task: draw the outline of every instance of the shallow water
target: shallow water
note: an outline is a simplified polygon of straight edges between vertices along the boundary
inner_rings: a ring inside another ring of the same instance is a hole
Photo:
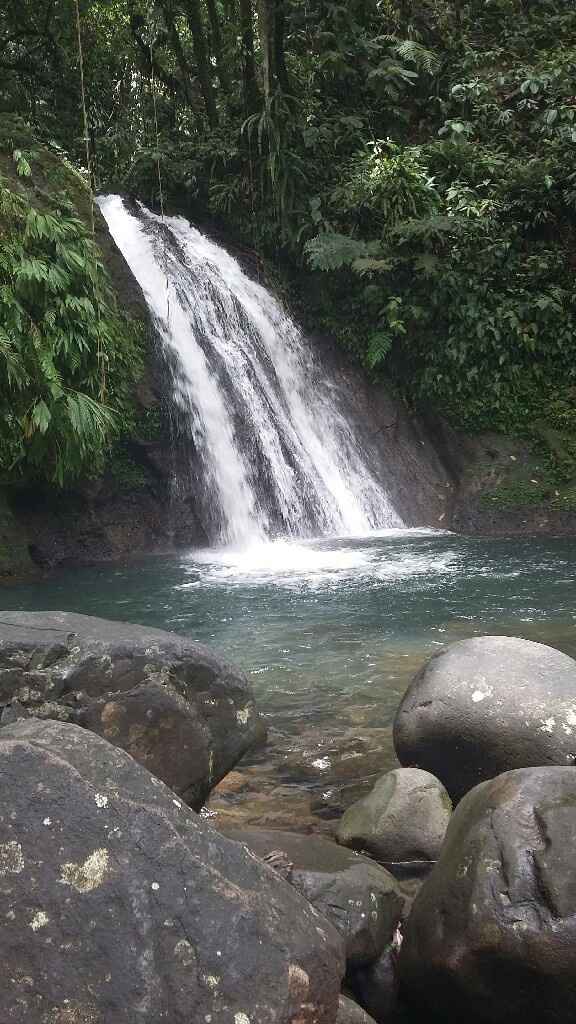
[[[209,810],[230,822],[247,821],[298,828],[330,828],[332,819],[367,787],[370,777],[394,765],[390,728],[396,707],[414,672],[429,655],[451,641],[486,633],[509,634],[549,643],[576,657],[575,546],[571,539],[479,539],[422,531],[387,532],[354,539],[260,544],[240,551],[216,550],[150,558],[139,564],[62,572],[40,585],[20,585],[3,592],[4,609],[69,610],[175,630],[217,648],[248,672],[271,733],[267,748],[253,755],[213,800]]]

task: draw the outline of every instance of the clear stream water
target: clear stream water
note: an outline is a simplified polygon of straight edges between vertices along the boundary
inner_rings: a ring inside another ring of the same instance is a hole
[[[267,748],[253,757],[254,794],[242,798],[254,821],[290,824],[291,816],[316,814],[295,795],[307,790],[321,817],[334,815],[366,785],[373,774],[394,764],[390,729],[396,707],[413,674],[427,656],[448,642],[483,633],[509,634],[549,643],[576,657],[575,546],[573,539],[481,539],[421,531],[389,531],[367,537],[303,542],[256,543],[244,549],[218,549],[150,558],[138,564],[61,572],[41,585],[18,585],[3,592],[4,609],[42,610],[63,609],[171,629],[213,646],[247,671],[271,732]],[[272,793],[268,804],[261,802],[264,793]],[[270,817],[273,802],[281,809]]]

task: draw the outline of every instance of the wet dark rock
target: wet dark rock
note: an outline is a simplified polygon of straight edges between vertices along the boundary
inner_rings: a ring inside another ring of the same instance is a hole
[[[369,963],[377,959],[384,948],[391,942],[402,913],[403,901],[399,888],[392,876],[377,864],[350,851],[344,850],[331,841],[321,837],[255,829],[229,830],[225,831],[229,837],[244,843],[260,858],[270,858],[274,854],[281,872],[313,905],[316,909],[330,920],[344,938],[347,962],[351,966]]]
[[[80,724],[129,752],[198,810],[212,789],[261,736],[261,725],[246,677],[203,646],[178,635],[141,626],[61,612],[45,613],[5,612],[0,623],[0,703],[4,705],[3,718],[11,707],[45,718],[56,718]]]
[[[0,815],[0,878],[2,981],[0,988],[0,1020],[24,1024],[186,1024],[213,1020],[214,1024],[334,1024],[344,963],[342,941],[335,929],[296,891],[243,847],[222,837],[125,752],[77,726],[31,719],[7,727],[0,732],[0,774],[3,782]]]
[[[387,773],[378,780],[368,795],[348,808],[338,826],[337,835],[338,842],[347,847],[366,852],[381,864],[401,865],[406,862],[413,866],[438,859],[452,810],[451,801],[443,785],[430,773],[414,768],[400,768]]]
[[[511,771],[474,789],[462,800],[451,821],[439,863],[419,893],[407,923],[400,958],[401,986],[407,1000],[427,1014],[434,1008],[440,1020],[466,1020],[499,1024],[525,1024],[526,1020],[544,1024],[568,1024],[576,1015],[576,877],[574,869],[574,837],[576,833],[576,771],[566,767],[542,767]]]
[[[576,763],[576,661],[549,646],[511,637],[487,636],[458,642],[435,656],[417,674],[402,701],[394,724],[394,742],[398,758],[403,765],[424,768],[438,777],[456,800],[478,783],[511,769],[549,764],[572,765]]]
[[[374,1020],[355,1002],[351,999],[342,995],[339,1001],[338,1011],[335,1024],[375,1024]]]
[[[398,1009],[398,981],[397,958],[398,950],[396,942],[385,950],[376,962],[358,969],[347,977],[347,983],[354,996],[362,1006],[378,1024],[389,1024]]]

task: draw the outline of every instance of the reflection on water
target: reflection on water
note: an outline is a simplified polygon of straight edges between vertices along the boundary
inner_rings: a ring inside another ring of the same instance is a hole
[[[565,539],[476,539],[423,531],[390,531],[367,537],[299,544],[281,541],[240,550],[209,551],[149,559],[141,564],[61,573],[42,585],[18,586],[4,592],[4,607],[12,609],[63,609],[173,629],[220,649],[248,672],[270,730],[270,742],[225,783],[211,807],[231,819],[324,828],[366,785],[369,778],[394,764],[390,727],[400,698],[414,672],[433,651],[454,640],[485,633],[509,634],[547,642],[576,657],[575,551],[573,541]]]

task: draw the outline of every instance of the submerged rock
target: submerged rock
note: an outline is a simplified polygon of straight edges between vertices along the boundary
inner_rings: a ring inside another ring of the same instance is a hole
[[[571,765],[576,764],[576,661],[549,646],[513,637],[487,636],[458,642],[431,658],[416,676],[400,704],[394,727],[394,742],[398,758],[403,765],[425,768],[442,781],[453,799],[457,799],[477,784],[510,769],[550,764]]]
[[[353,967],[373,962],[392,940],[401,916],[404,902],[399,888],[393,877],[383,868],[366,858],[338,847],[333,841],[316,836],[308,836],[256,829],[226,830],[228,836],[247,845],[258,857],[264,858],[295,886],[315,907],[333,923],[345,941],[347,964]]]
[[[0,732],[0,774],[3,782],[0,815],[0,947],[4,974],[0,989],[0,1020],[26,1024],[197,1024],[334,1024],[344,963],[342,939],[302,896],[243,847],[222,837],[123,751],[75,725],[30,719],[7,727]]]
[[[381,864],[414,864],[437,861],[452,811],[451,801],[443,785],[428,772],[413,768],[400,768],[386,774],[378,780],[369,794],[348,808],[340,822],[337,831],[338,842],[347,847],[366,852]]]
[[[576,773],[573,768],[539,767],[508,772],[475,788],[462,800],[450,824],[440,860],[417,897],[407,923],[400,958],[401,985],[406,998],[428,1016],[433,1007],[440,1020],[468,1020],[496,1024],[525,1024],[526,1020],[544,1024],[565,1024],[576,1015],[576,875],[574,869],[574,837],[576,833]]]
[[[243,754],[261,738],[261,726],[247,677],[203,646],[179,635],[141,626],[62,612],[40,613],[5,612],[0,627],[0,704],[44,718],[56,718],[82,725],[124,749],[175,790],[187,803],[198,809],[219,780],[239,761]]]

